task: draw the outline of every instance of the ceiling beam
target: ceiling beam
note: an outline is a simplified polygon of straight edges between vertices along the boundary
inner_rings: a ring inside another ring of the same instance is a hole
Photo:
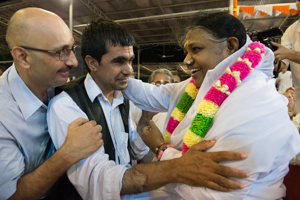
[[[199,10],[191,11],[175,13],[159,15],[147,16],[148,17],[131,18],[127,19],[115,20],[116,23],[121,23],[119,24],[130,22],[130,23],[137,22],[141,22],[145,21],[149,22],[150,21],[154,21],[159,19],[163,19],[163,20],[171,18],[179,18],[187,16],[192,17],[193,17],[195,13],[202,12],[221,11],[228,11],[228,7],[224,7],[226,8],[218,8]],[[80,24],[78,25],[73,26],[75,27],[84,27],[88,25],[89,24]]]
[[[39,2],[50,1],[48,0],[29,0],[27,1],[23,1],[19,3],[7,4],[9,5],[2,6],[1,5],[0,10],[4,10],[9,9],[15,7],[23,7],[29,5],[33,3]]]
[[[140,35],[133,36],[136,38],[150,37],[159,37],[164,36],[168,36],[171,34],[155,34],[153,35],[148,35],[138,36]],[[129,32],[130,32],[130,31],[129,30]]]
[[[105,12],[103,12],[89,0],[80,0],[81,2],[96,14],[101,18],[107,19],[110,20],[110,18],[106,16],[107,15],[103,13]]]
[[[143,11],[150,10],[158,9],[163,8],[178,7],[193,5],[200,4],[209,3],[217,1],[221,1],[219,0],[210,0],[208,1],[204,1],[192,2],[188,3],[188,2],[180,4],[176,4],[166,5],[155,7],[146,8],[130,10],[120,11],[116,12],[106,13],[106,15],[111,15],[125,13],[130,13]]]
[[[9,21],[9,20],[1,16],[0,17],[0,23],[7,26]]]

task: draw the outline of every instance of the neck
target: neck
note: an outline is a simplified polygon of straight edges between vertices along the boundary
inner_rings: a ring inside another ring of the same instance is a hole
[[[48,90],[50,86],[41,85],[41,84],[33,82],[31,78],[17,71],[20,77],[26,85],[31,91],[35,96],[43,102],[47,102],[48,98],[47,90]]]
[[[112,104],[114,96],[114,92],[116,91],[105,92],[101,89],[103,94],[108,100],[110,103],[111,104]]]
[[[101,80],[99,80],[96,74],[92,73],[90,73],[91,76],[97,85],[101,90],[103,94],[108,100],[110,103],[111,105],[114,97],[114,94],[115,90],[108,85],[101,82]]]

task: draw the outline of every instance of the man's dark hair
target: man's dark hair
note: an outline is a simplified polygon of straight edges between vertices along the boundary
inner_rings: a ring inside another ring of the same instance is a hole
[[[92,21],[83,31],[81,46],[81,55],[84,61],[85,66],[90,73],[90,71],[85,61],[85,56],[89,55],[94,58],[100,63],[103,55],[107,53],[109,46],[115,46],[119,45],[124,46],[132,46],[135,44],[135,40],[131,34],[126,30],[118,24],[112,21],[107,20],[103,19],[98,19]]]
[[[188,26],[186,31],[188,32],[192,30],[201,29],[205,30],[210,34],[216,39],[220,39],[232,37],[236,37],[239,41],[239,48],[241,48],[246,42],[246,31],[244,25],[236,18],[230,14],[229,14],[225,12],[220,12],[208,13],[202,12],[204,13],[197,13],[197,14],[193,19],[190,25],[191,26]]]

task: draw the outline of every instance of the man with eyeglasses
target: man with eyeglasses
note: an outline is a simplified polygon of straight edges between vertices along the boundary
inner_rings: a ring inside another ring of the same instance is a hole
[[[62,147],[53,154],[53,146],[48,131],[46,116],[48,102],[54,93],[54,87],[66,83],[70,70],[78,64],[73,51],[75,51],[74,40],[69,29],[63,20],[55,14],[48,11],[36,8],[27,8],[18,11],[13,15],[8,25],[6,39],[14,61],[13,65],[3,73],[0,79],[0,182],[0,199],[37,199],[43,197],[50,199],[48,192],[52,186],[69,168],[73,164],[95,152],[103,144],[101,130],[101,126],[97,125],[95,121],[91,121],[81,118],[77,119],[66,128],[67,136]],[[65,196],[59,199],[69,199]],[[56,195],[50,193],[50,197]],[[73,189],[71,192],[77,191]]]
[[[238,183],[220,176],[216,179],[205,176],[199,172],[203,170],[210,174],[224,170],[237,177],[247,177],[247,172],[231,169],[213,162],[214,159],[223,160],[238,160],[243,159],[242,153],[231,152],[224,157],[217,153],[208,154],[200,152],[214,143],[209,141],[196,145],[180,158],[162,162],[145,163],[131,166],[129,162],[133,159],[140,159],[149,151],[132,125],[128,104],[128,100],[124,98],[120,90],[124,90],[128,85],[128,79],[132,72],[132,62],[134,58],[133,47],[135,41],[132,35],[115,22],[100,19],[92,22],[83,30],[81,52],[88,74],[73,81],[62,87],[64,91],[52,99],[47,116],[49,132],[56,147],[61,147],[66,136],[66,129],[71,121],[78,117],[94,119],[102,126],[104,145],[95,153],[73,165],[68,171],[68,177],[83,199],[95,200],[108,199],[114,200],[140,198],[151,199],[151,195],[158,195],[159,199],[175,199],[179,197],[160,189],[152,193],[145,193],[135,196],[120,196],[120,195],[141,193],[156,189],[169,183],[180,182],[195,186],[205,186],[224,191],[243,187]],[[203,163],[210,167],[207,171],[203,164]],[[218,170],[209,170],[217,166]]]

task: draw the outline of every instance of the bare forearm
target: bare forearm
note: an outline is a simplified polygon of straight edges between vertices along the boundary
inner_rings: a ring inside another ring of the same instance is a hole
[[[289,59],[289,60],[294,62],[300,64],[300,52],[294,50],[290,50],[290,54],[289,52],[287,59]]]
[[[175,179],[176,175],[176,159],[172,160],[159,162],[148,163],[136,165],[136,166],[130,169],[126,170],[126,171],[123,177],[121,194],[128,194],[139,193],[153,190],[172,182],[178,182],[180,181]]]
[[[34,171],[20,178],[17,183],[17,189],[15,193],[8,200],[16,200],[23,199],[21,200],[32,199],[37,199],[44,195],[61,176],[67,171],[70,166],[76,162],[74,159],[73,161],[71,156],[70,158],[63,148],[62,150],[59,150]]]

